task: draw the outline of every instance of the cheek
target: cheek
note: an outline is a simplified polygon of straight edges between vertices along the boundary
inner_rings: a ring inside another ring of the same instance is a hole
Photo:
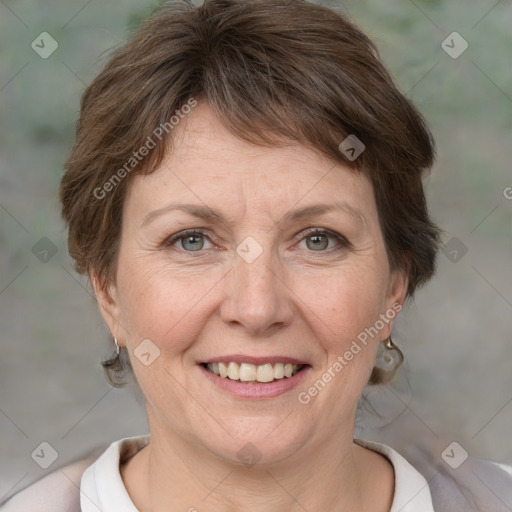
[[[204,308],[208,301],[208,294],[219,279],[216,275],[206,276],[204,272],[182,272],[178,269],[155,268],[140,261],[134,261],[132,265],[125,265],[124,270],[124,282],[130,284],[123,290],[122,313],[123,319],[128,328],[127,342],[134,349],[141,340],[148,338],[161,350],[170,353],[181,353],[200,332],[205,319]]]
[[[339,268],[321,281],[321,286],[317,281],[308,283],[302,280],[300,296],[309,298],[303,299],[311,312],[311,318],[317,317],[315,323],[324,334],[323,338],[327,341],[332,348],[342,348],[362,331],[375,323],[382,311],[385,294],[385,281],[382,277],[380,269],[368,266],[356,267]]]
[[[308,287],[315,290],[308,304],[309,310],[308,322],[314,331],[315,336],[323,355],[322,364],[309,386],[302,389],[299,398],[300,403],[305,405],[308,414],[321,417],[324,428],[333,432],[337,430],[349,411],[354,412],[362,392],[371,374],[378,346],[379,336],[370,337],[365,330],[374,325],[382,313],[385,281],[382,276],[380,268],[369,265],[358,267],[348,266],[339,270],[326,281],[322,287]]]

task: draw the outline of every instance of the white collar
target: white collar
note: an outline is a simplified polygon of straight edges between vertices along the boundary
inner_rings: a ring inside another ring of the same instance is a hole
[[[131,500],[123,481],[119,470],[120,458],[132,455],[144,447],[150,440],[150,434],[126,438],[113,442],[103,454],[90,466],[86,469],[81,478],[80,495],[81,512],[139,512]],[[395,489],[391,512],[434,512],[429,486],[425,478],[395,450],[388,446],[380,443],[358,439],[354,439],[355,443],[384,455],[393,464],[395,475]]]
[[[354,443],[372,450],[381,454],[387,458],[393,466],[395,474],[395,490],[392,505],[390,512],[434,512],[429,485],[425,478],[404,458],[400,454],[390,447],[381,443],[359,439],[354,439]]]
[[[80,493],[80,503],[82,512],[139,512],[131,500],[121,476],[119,467],[121,455],[129,451],[135,453],[148,443],[150,439],[150,434],[126,438],[113,442],[101,456],[90,466],[86,469],[81,478]]]

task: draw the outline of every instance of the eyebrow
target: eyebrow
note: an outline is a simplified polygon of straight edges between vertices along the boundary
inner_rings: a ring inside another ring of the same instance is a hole
[[[284,215],[279,222],[290,223],[300,221],[308,218],[325,214],[334,211],[343,211],[349,215],[365,227],[368,225],[365,217],[361,210],[344,201],[336,201],[335,203],[329,204],[316,204],[290,211]],[[172,211],[183,211],[191,215],[209,222],[228,223],[219,210],[202,205],[178,203],[172,203],[162,208],[149,212],[144,219],[141,225],[141,228],[145,226],[158,217]]]

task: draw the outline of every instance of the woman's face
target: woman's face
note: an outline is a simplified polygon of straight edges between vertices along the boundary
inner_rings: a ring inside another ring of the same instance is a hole
[[[336,435],[352,436],[357,402],[372,370],[379,341],[390,335],[396,303],[403,303],[407,282],[400,274],[391,278],[371,184],[366,177],[298,145],[282,148],[263,148],[239,140],[223,128],[205,104],[200,103],[174,130],[174,150],[151,176],[135,176],[125,200],[117,277],[109,297],[94,283],[104,318],[121,345],[127,346],[138,382],[145,395],[152,435],[170,435],[218,457],[239,463],[244,455],[261,458],[259,462],[275,462],[310,451]],[[201,364],[218,361],[241,363],[243,378],[275,381],[264,383],[235,381],[238,365],[231,364],[230,377],[215,376]],[[282,377],[285,365],[296,362],[308,365],[293,377]],[[365,329],[382,327],[363,344]],[[314,228],[328,233],[313,234]]]

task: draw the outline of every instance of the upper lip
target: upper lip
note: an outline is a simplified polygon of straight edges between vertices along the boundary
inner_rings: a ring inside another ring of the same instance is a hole
[[[239,364],[244,363],[248,363],[256,365],[262,365],[266,363],[274,364],[277,363],[289,363],[299,365],[308,365],[306,361],[291,357],[282,355],[257,357],[253,356],[237,354],[229,355],[214,357],[200,362],[203,363],[235,362]]]

